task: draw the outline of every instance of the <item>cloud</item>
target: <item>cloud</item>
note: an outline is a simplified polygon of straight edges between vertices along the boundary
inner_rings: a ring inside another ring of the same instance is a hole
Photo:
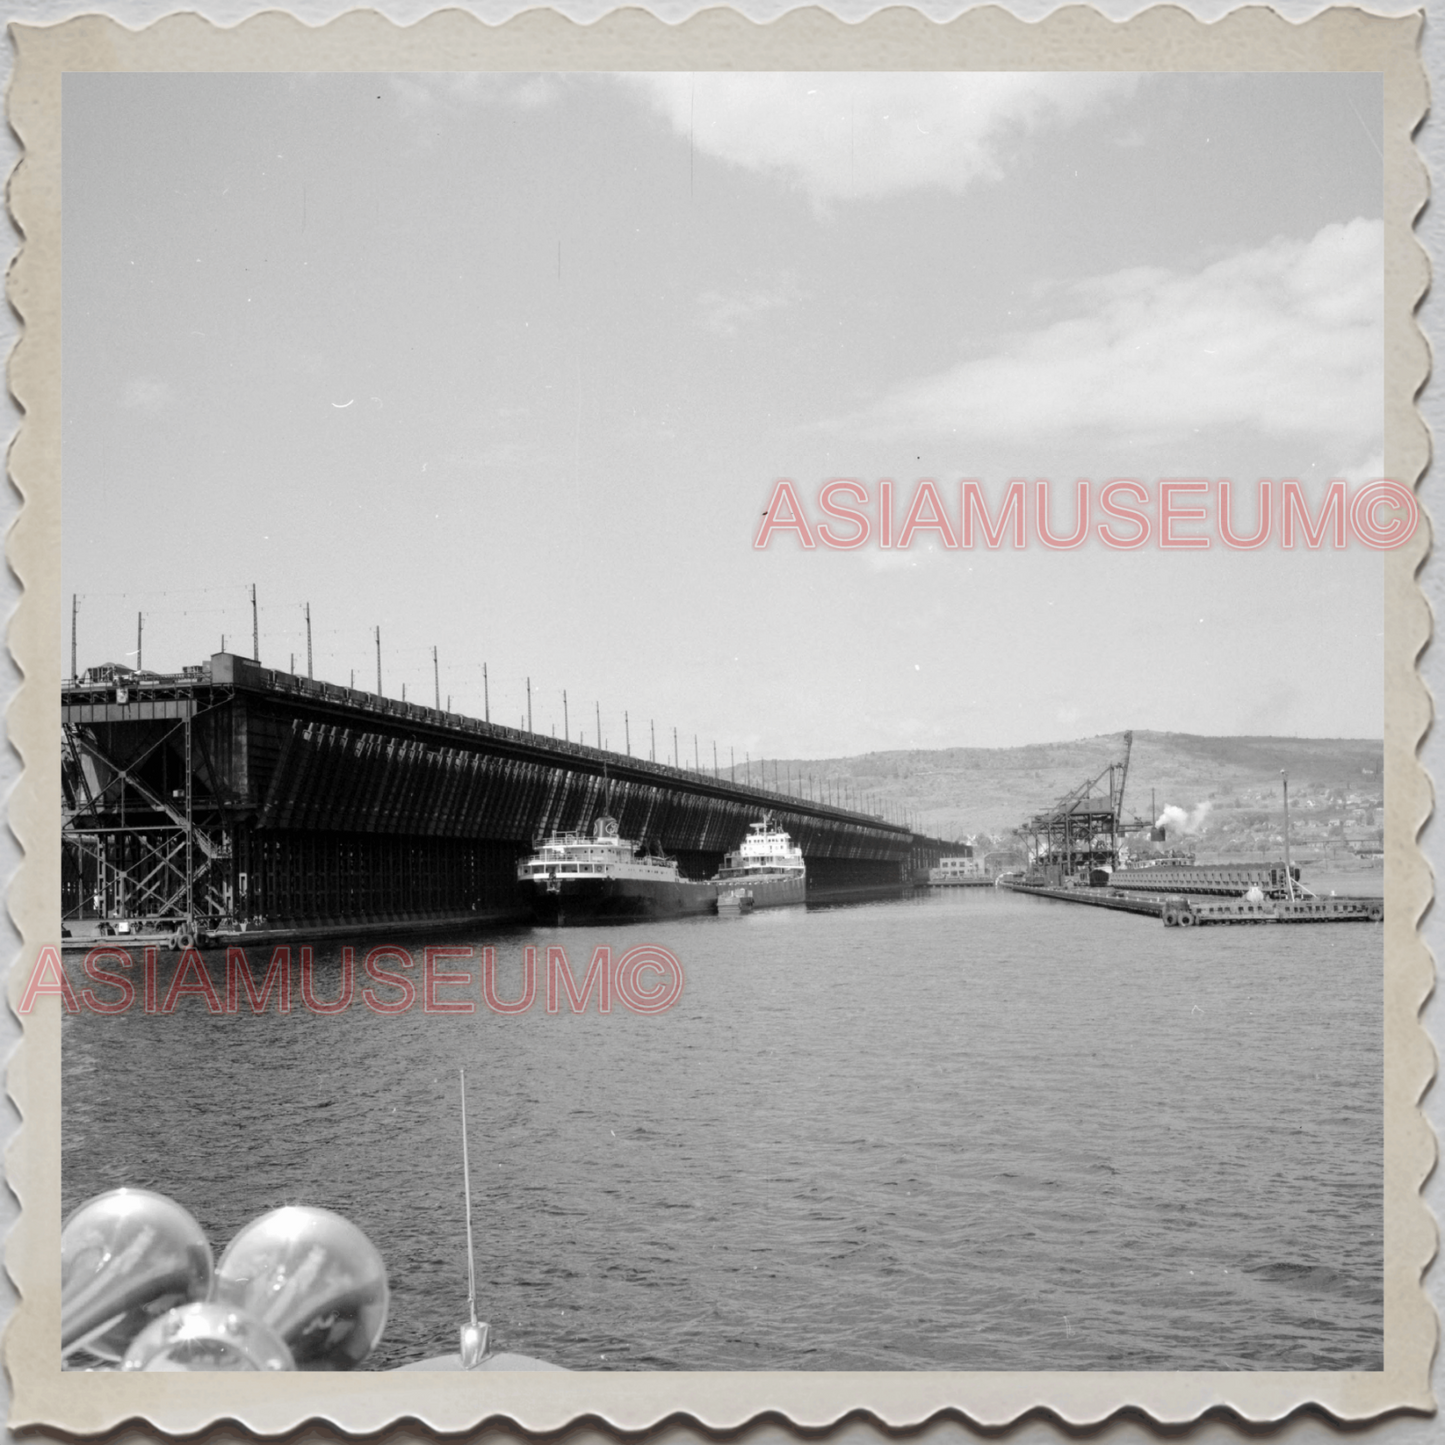
[[[167,382],[153,378],[137,377],[127,383],[122,394],[122,405],[128,409],[153,414],[158,414],[169,409],[177,399],[173,389]]]
[[[702,311],[702,326],[719,336],[730,339],[738,335],[743,326],[771,311],[788,305],[799,297],[790,286],[771,289],[757,289],[745,292],[725,293],[709,290],[697,297]]]
[[[804,188],[816,204],[847,198],[874,198],[927,187],[961,191],[976,181],[1001,176],[1010,143],[1020,134],[1071,122],[1133,90],[1138,78],[1127,74],[941,73],[716,73],[627,75],[622,80],[645,95],[654,109],[701,152],[739,167],[792,180]]]
[[[562,85],[555,77],[542,74],[492,74],[460,72],[387,76],[387,84],[403,115],[415,118],[426,117],[439,110],[450,115],[463,114],[478,105],[496,105],[534,110],[549,104],[562,93]]]
[[[1133,269],[1076,284],[1060,294],[1075,313],[1018,336],[998,352],[901,386],[862,419],[871,434],[894,435],[923,431],[1014,438],[1097,431],[1140,441],[1168,439],[1209,427],[1250,426],[1272,435],[1320,437],[1342,443],[1360,460],[1382,446],[1383,308],[1383,223],[1359,220],[1327,226],[1307,242],[1280,239],[1186,275],[1160,269]]]

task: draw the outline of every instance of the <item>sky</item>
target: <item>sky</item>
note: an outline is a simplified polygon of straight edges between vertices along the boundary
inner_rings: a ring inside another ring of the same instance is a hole
[[[531,677],[534,726],[623,747],[645,752],[648,723],[709,755],[816,757],[901,748],[1008,745],[1146,728],[1202,733],[1380,736],[1382,720],[1382,557],[1364,548],[1233,551],[947,549],[926,536],[905,551],[804,549],[791,536],[752,546],[777,480],[792,479],[808,500],[830,479],[892,480],[905,503],[923,477],[952,498],[965,477],[997,496],[1012,478],[1050,478],[1065,532],[1076,479],[1231,478],[1248,499],[1260,478],[1298,478],[1314,498],[1329,480],[1383,474],[1381,90],[1376,75],[817,75],[66,75],[64,97],[64,657],[75,594],[79,666],[133,661],[140,612],[147,669],[173,670],[227,648],[251,653],[250,585],[256,584],[262,662],[305,672],[304,606],[310,603],[315,675],[374,689],[378,625],[387,695],[432,701],[434,646],[443,701],[480,716],[485,662],[492,720],[518,723]]]

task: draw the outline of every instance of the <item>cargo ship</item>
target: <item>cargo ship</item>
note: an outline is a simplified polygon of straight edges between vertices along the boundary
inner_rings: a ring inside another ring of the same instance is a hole
[[[535,852],[519,864],[517,874],[537,921],[555,924],[583,923],[603,920],[658,919],[713,912],[718,894],[716,883],[683,878],[675,859],[643,850],[637,842],[620,838],[617,820],[605,814],[596,819],[591,833],[554,833],[534,845]]]
[[[773,825],[771,815],[765,813],[761,820],[750,825],[749,832],[735,851],[728,853],[714,881],[718,890],[718,909],[720,913],[745,912],[760,908],[801,904],[806,901],[806,864],[800,847],[794,845],[789,834]]]

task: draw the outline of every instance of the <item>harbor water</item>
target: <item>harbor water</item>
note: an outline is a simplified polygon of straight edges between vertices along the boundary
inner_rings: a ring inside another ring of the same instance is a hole
[[[500,997],[519,995],[523,947],[563,945],[579,982],[597,945],[663,944],[683,963],[686,988],[667,1013],[641,1017],[614,1000],[611,1014],[546,1013],[544,979],[528,1013],[503,1017],[482,1005],[478,985],[443,995],[477,1000],[475,1013],[377,1015],[357,1001],[340,1015],[307,1012],[214,1015],[193,995],[168,1014],[68,1015],[63,1038],[63,1208],[119,1184],[157,1188],[193,1211],[217,1250],[257,1213],[285,1203],[321,1204],[350,1216],[381,1248],[393,1284],[389,1326],[369,1369],[455,1350],[467,1282],[457,1070],[466,1066],[479,1311],[500,1346],[578,1369],[1077,1370],[1379,1370],[1383,1363],[1382,929],[1370,924],[1165,929],[1152,919],[972,888],[883,903],[596,929],[502,929],[464,941],[497,948]],[[316,991],[335,996],[340,946],[317,947]],[[1380,892],[1377,874],[1340,880],[1339,892]]]

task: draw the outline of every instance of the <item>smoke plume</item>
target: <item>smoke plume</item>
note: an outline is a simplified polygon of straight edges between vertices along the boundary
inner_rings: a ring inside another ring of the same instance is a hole
[[[1156,829],[1162,830],[1168,838],[1177,838],[1195,835],[1203,831],[1213,805],[1209,801],[1200,802],[1190,813],[1175,805],[1166,806],[1155,824]]]

